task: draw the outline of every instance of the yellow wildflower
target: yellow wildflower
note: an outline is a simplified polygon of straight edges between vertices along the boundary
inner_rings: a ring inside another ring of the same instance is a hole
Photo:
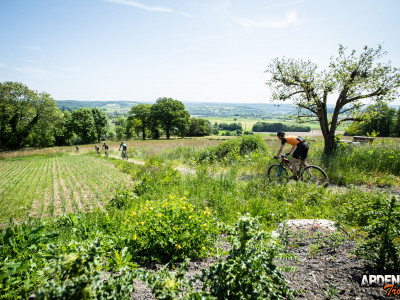
[[[177,244],[175,244],[175,247],[179,249],[183,248],[180,246],[182,245]]]
[[[202,250],[206,250],[205,245],[204,247],[203,245]]]
[[[135,234],[134,233],[133,240],[136,240],[137,239],[137,235]]]
[[[145,222],[141,222],[142,227],[143,226]]]

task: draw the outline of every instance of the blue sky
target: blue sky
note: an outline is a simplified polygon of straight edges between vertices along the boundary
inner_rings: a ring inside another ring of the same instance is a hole
[[[312,60],[322,67],[327,65],[331,56],[336,54],[339,44],[359,51],[366,45],[373,47],[383,43],[383,47],[388,53],[384,60],[391,61],[393,66],[400,67],[400,0],[349,0],[345,1],[305,0],[272,1],[268,0],[204,0],[200,1],[172,0],[0,0],[0,81],[19,81],[38,91],[47,91],[55,100],[112,100],[153,101],[160,97],[170,97],[181,101],[226,102],[240,102],[245,103],[268,102],[271,96],[265,82],[268,76],[264,73],[271,59],[282,56]]]

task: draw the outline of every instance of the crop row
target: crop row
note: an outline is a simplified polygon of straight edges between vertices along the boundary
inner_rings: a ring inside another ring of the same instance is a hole
[[[129,176],[119,171],[108,161],[87,155],[64,155],[62,156],[32,157],[23,159],[5,160],[0,161],[0,223],[4,223],[10,219],[22,219],[28,217],[47,217],[72,212],[76,213],[100,207],[112,197],[116,186],[120,184],[126,185],[129,181]]]

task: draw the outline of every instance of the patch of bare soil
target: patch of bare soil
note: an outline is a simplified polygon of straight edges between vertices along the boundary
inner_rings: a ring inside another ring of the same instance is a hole
[[[333,227],[331,221],[325,220],[313,220],[313,222],[304,223],[303,220],[291,220],[300,222],[291,222],[281,233],[281,237],[286,243],[286,249],[290,259],[279,260],[277,265],[292,267],[292,270],[287,270],[282,273],[286,281],[291,289],[298,291],[297,299],[394,299],[386,296],[383,287],[367,287],[361,286],[362,275],[367,274],[362,259],[355,256],[354,253],[356,245],[344,232],[340,232]]]

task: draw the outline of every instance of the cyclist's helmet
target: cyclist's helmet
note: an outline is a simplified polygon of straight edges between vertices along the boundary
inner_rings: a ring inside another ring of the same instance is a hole
[[[280,131],[277,133],[277,137],[284,136],[285,134],[285,132],[284,131]]]

